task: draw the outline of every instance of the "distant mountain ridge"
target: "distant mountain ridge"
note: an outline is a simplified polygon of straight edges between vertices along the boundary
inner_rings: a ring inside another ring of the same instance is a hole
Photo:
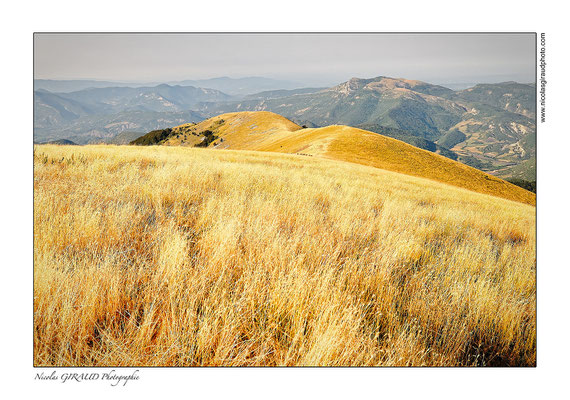
[[[245,77],[241,78],[219,77],[207,79],[193,79],[162,82],[129,82],[113,81],[91,80],[63,80],[41,79],[34,79],[34,91],[39,90],[45,90],[56,93],[68,93],[88,89],[99,88],[122,87],[138,88],[139,87],[153,87],[163,84],[167,84],[171,86],[193,86],[202,88],[213,89],[232,95],[243,96],[264,91],[286,89],[294,89],[304,87],[304,84],[285,80],[281,80],[263,77]]]
[[[72,139],[78,143],[83,144],[108,140],[113,136],[125,130],[146,131],[184,122],[204,120],[200,112],[193,111],[199,102],[217,102],[233,100],[235,97],[214,88],[189,86],[190,83],[219,87],[234,93],[250,94],[270,89],[261,95],[277,95],[270,90],[288,90],[298,85],[292,82],[259,77],[239,78],[220,77],[212,79],[164,83],[153,86],[142,84],[87,80],[62,81],[34,79],[34,134],[37,141],[54,140],[63,138]],[[189,118],[184,121],[179,118]]]
[[[104,142],[109,144],[124,145],[128,144],[132,141],[144,135],[145,133],[129,131],[124,131],[111,138],[106,139]]]
[[[536,153],[536,85],[511,82],[492,84],[479,84],[467,89],[454,91],[446,87],[415,80],[381,76],[373,78],[354,78],[330,88],[273,88],[237,97],[216,89],[161,84],[153,87],[126,88],[122,87],[87,89],[70,93],[54,93],[41,89],[34,92],[34,132],[36,139],[42,141],[66,138],[81,144],[107,140],[124,131],[148,132],[152,130],[162,129],[186,122],[197,122],[219,114],[242,111],[272,111],[308,128],[340,124],[356,127],[367,126],[394,133],[396,138],[410,144],[430,150],[499,176],[512,176],[532,181],[536,179],[535,157]],[[265,85],[287,85],[287,83],[265,78],[218,78],[209,80],[177,82],[221,85],[238,92]]]
[[[137,111],[127,111],[114,114],[93,115],[85,116],[66,123],[58,127],[52,127],[48,129],[34,129],[34,140],[39,141],[55,140],[65,138],[73,141],[79,144],[84,144],[106,142],[126,131],[147,132],[155,129],[164,128],[177,125],[188,122],[198,122],[204,119],[202,115],[193,111],[167,112]]]
[[[506,111],[523,115],[530,118],[535,118],[536,114],[536,103],[534,93],[535,89],[533,85],[519,83],[510,81],[497,84],[478,84],[473,87],[463,90],[454,92],[447,95],[450,100],[484,104],[502,109]]]
[[[215,89],[234,96],[244,96],[255,93],[274,90],[288,90],[302,88],[304,84],[285,80],[281,80],[263,77],[245,77],[241,78],[219,77],[209,79],[173,81],[168,83],[172,85],[193,86]]]
[[[231,99],[231,96],[217,90],[201,88],[190,86],[173,86],[163,84],[153,87],[141,87],[137,88],[125,87],[93,88],[67,93],[52,93],[45,91],[35,91],[34,94],[38,101],[51,106],[56,98],[58,103],[67,102],[74,102],[74,104],[82,106],[82,113],[76,113],[77,115],[108,114],[130,110],[147,111],[183,111],[191,108],[200,102],[209,101],[223,101]],[[65,106],[62,111],[70,111]],[[61,113],[60,109],[56,110]]]
[[[168,124],[202,120],[202,115],[190,110],[201,101],[218,101],[232,99],[229,95],[213,89],[198,88],[190,86],[173,86],[162,84],[157,86],[134,88],[126,87],[94,88],[68,93],[53,93],[43,90],[34,91],[34,132],[39,140],[67,138],[82,144],[117,134],[125,130],[147,131]],[[185,121],[174,116],[178,113],[183,118],[189,118]]]
[[[207,115],[213,115],[225,112],[240,111],[258,111],[262,110],[276,112],[289,118],[304,119],[321,126],[333,124],[345,124],[353,126],[365,123],[374,124],[406,130],[413,135],[432,140],[438,138],[441,130],[446,130],[460,120],[459,116],[467,110],[447,99],[433,95],[438,94],[452,95],[453,91],[444,87],[423,82],[383,77],[369,79],[353,78],[346,82],[318,92],[264,100],[248,100],[224,103],[209,103],[201,104],[198,110]]]
[[[67,93],[92,88],[121,87],[133,87],[148,86],[152,84],[137,83],[133,83],[95,80],[67,80],[45,79],[34,79],[34,91],[41,90],[45,90],[56,93]]]
[[[318,126],[341,124],[352,126],[367,124],[399,129],[412,136],[433,142],[460,156],[462,161],[477,168],[490,171],[498,171],[530,159],[535,155],[536,127],[533,107],[536,92],[533,86],[511,82],[483,85],[456,92],[448,88],[419,81],[380,76],[375,78],[365,79],[355,78],[333,87],[313,93],[299,94],[285,97],[199,104],[198,111],[207,116],[239,111],[271,111],[297,121],[310,121]],[[526,176],[533,181],[534,176]]]
[[[245,96],[243,100],[265,100],[286,97],[294,95],[313,93],[328,89],[325,87],[321,87],[319,88],[306,88],[286,90],[287,89],[265,91]]]

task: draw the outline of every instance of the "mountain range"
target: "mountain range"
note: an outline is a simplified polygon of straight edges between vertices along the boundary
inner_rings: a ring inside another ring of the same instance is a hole
[[[197,110],[207,117],[234,111],[272,111],[295,121],[310,121],[318,126],[341,124],[353,126],[368,125],[398,129],[408,136],[427,140],[456,154],[460,161],[486,171],[494,171],[508,175],[509,169],[535,156],[536,138],[535,111],[534,106],[535,86],[510,82],[488,85],[480,85],[457,92],[447,88],[418,81],[385,77],[370,79],[352,79],[339,85],[312,93],[301,93],[277,98],[273,98],[199,104]],[[531,180],[535,179],[535,173],[527,176]]]
[[[163,84],[157,86],[134,88],[126,87],[92,88],[69,93],[53,93],[42,89],[34,91],[34,133],[37,140],[50,140],[64,138],[83,144],[114,136],[126,130],[148,131],[162,126],[203,119],[202,115],[189,110],[201,101],[216,101],[227,100],[232,97],[218,90],[199,88],[188,86],[171,86]]]
[[[177,83],[203,85],[210,87],[170,85],[162,84],[157,86],[88,88],[68,93],[53,93],[39,87],[34,93],[34,135],[36,141],[68,139],[80,144],[111,141],[113,137],[124,131],[145,132],[203,120],[223,113],[243,111],[270,111],[281,115],[301,126],[312,128],[338,124],[351,126],[394,138],[499,176],[536,180],[536,114],[535,103],[536,89],[534,85],[509,82],[494,84],[480,84],[467,89],[455,91],[448,88],[419,81],[380,76],[372,79],[354,78],[331,88],[294,88],[294,84],[272,80],[264,81],[257,78],[239,79],[221,78],[203,81],[183,81]],[[252,92],[266,84],[269,89]],[[225,84],[225,91],[219,90]]]
[[[211,89],[215,89],[231,95],[242,96],[263,91],[300,88],[305,86],[301,83],[284,80],[280,80],[263,77],[245,77],[241,78],[219,77],[214,78],[197,80],[185,80],[161,82],[126,82],[91,80],[64,80],[34,79],[34,90],[46,90],[51,92],[66,93],[95,88],[122,87],[131,87],[133,88],[149,86],[155,86],[165,83],[171,86],[192,86]]]

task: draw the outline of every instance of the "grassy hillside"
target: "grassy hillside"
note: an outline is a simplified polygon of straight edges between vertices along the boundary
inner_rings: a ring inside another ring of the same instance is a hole
[[[265,98],[230,102],[202,103],[198,108],[204,115],[213,116],[223,113],[241,111],[272,111],[295,121],[310,121],[318,126],[339,125],[378,125],[403,130],[409,135],[434,142],[458,154],[459,160],[484,171],[491,171],[520,163],[534,155],[536,146],[532,139],[536,132],[534,104],[536,91],[532,86],[511,82],[476,86],[462,91],[455,92],[447,88],[418,81],[379,76],[371,79],[354,78],[337,86],[313,93],[300,94],[277,98]]]
[[[536,274],[535,207],[424,179],[357,164],[301,155],[159,146],[38,146],[34,150],[34,366],[149,366],[248,365],[397,366],[536,365]],[[350,154],[359,143],[338,140],[354,130],[333,128],[302,131],[298,142],[283,141],[283,146],[301,146],[305,137],[319,136],[307,152],[326,148],[325,155]],[[389,140],[370,133],[360,134],[376,155]],[[248,134],[245,130],[226,142],[237,143]],[[396,163],[386,152],[387,162]]]
[[[498,178],[431,152],[414,147],[403,142],[364,130],[345,126],[334,126],[304,129],[280,115],[268,112],[240,112],[224,114],[195,124],[182,125],[172,129],[173,133],[160,143],[167,145],[189,145],[194,146],[204,140],[202,133],[208,131],[218,138],[208,146],[223,149],[252,150],[302,154],[361,164],[430,179],[475,191],[531,204],[535,204],[535,196],[527,191]]]
[[[459,156],[446,148],[439,145],[434,142],[415,136],[410,135],[406,132],[396,128],[391,128],[374,124],[361,124],[354,127],[361,129],[381,134],[381,135],[390,137],[407,143],[413,146],[442,155],[453,160],[457,160]]]
[[[234,111],[253,111],[260,110],[271,111],[292,118],[311,121],[321,126],[336,124],[344,124],[354,126],[360,124],[377,124],[402,129],[413,135],[435,141],[440,135],[440,131],[445,131],[458,122],[465,109],[446,99],[438,96],[453,94],[450,89],[418,81],[385,77],[378,77],[370,79],[353,78],[339,85],[313,93],[299,94],[273,99],[249,100],[245,99],[237,102],[204,103],[199,109],[202,113],[211,115]]]

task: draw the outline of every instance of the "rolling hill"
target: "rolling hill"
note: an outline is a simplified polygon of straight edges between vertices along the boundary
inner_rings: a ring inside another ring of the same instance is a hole
[[[118,87],[90,88],[68,93],[51,93],[43,89],[37,90],[34,97],[34,132],[36,141],[70,139],[80,144],[94,143],[109,139],[123,131],[139,131],[146,132],[175,125],[174,118],[181,123],[185,120],[176,117],[174,113],[186,113],[189,121],[197,122],[226,112],[255,111],[270,111],[282,115],[301,126],[312,128],[341,124],[376,131],[428,150],[433,151],[499,177],[509,177],[513,167],[520,178],[531,181],[536,180],[536,134],[535,85],[512,82],[481,84],[459,91],[415,80],[379,76],[371,79],[354,78],[330,88],[304,88],[292,89],[292,83],[256,78],[233,79],[219,78],[209,80],[176,82],[183,84],[209,85],[213,89],[163,84],[151,87]],[[235,96],[230,96],[216,89],[221,87]],[[267,90],[251,94],[254,89]]]
[[[300,94],[272,99],[256,100],[201,105],[200,112],[218,114],[222,112],[241,111],[271,111],[289,118],[304,119],[321,126],[341,124],[354,126],[360,124],[375,124],[402,129],[413,135],[432,140],[438,138],[441,130],[446,130],[460,120],[460,116],[466,110],[451,101],[437,96],[443,94],[451,95],[453,91],[443,87],[418,81],[380,77],[371,79],[354,78],[342,84],[314,93]]]
[[[124,131],[146,131],[170,125],[177,120],[176,114],[185,116],[177,121],[199,121],[204,118],[198,113],[190,110],[198,103],[205,101],[219,101],[231,99],[232,97],[217,90],[184,86],[171,86],[164,84],[152,87],[119,87],[91,88],[69,93],[54,93],[44,90],[34,91],[34,132],[36,141],[54,140],[66,138],[81,144],[96,142],[104,138],[109,138]]]
[[[386,136],[405,142],[419,148],[440,154],[453,160],[458,160],[458,155],[444,147],[432,141],[408,134],[408,133],[400,129],[387,127],[375,124],[361,124],[354,127],[361,129],[374,132]]]
[[[175,125],[190,121],[201,121],[204,119],[200,114],[193,111],[161,112],[135,110],[137,111],[125,111],[113,114],[104,114],[86,115],[57,126],[48,128],[34,128],[34,137],[37,142],[61,139],[62,138],[69,139],[79,144],[99,143],[102,141],[110,140],[125,131],[147,132],[151,130]]]
[[[535,195],[527,191],[493,176],[429,151],[417,148],[401,141],[372,132],[348,126],[335,125],[319,128],[304,128],[279,115],[269,112],[239,112],[223,114],[195,124],[185,124],[166,130],[152,132],[136,140],[132,144],[158,144],[170,146],[212,147],[220,149],[251,150],[299,154],[355,163],[434,180],[474,191],[530,204],[535,204]]]
[[[372,79],[355,78],[334,87],[311,93],[302,93],[274,98],[262,98],[229,102],[200,103],[197,110],[209,117],[227,112],[246,111],[271,111],[297,121],[309,121],[319,126],[339,124],[357,127],[363,125],[376,125],[403,130],[408,138],[403,138],[406,142],[414,144],[408,137],[412,136],[431,141],[461,157],[461,161],[482,170],[496,172],[534,157],[536,127],[533,108],[535,93],[534,86],[511,82],[476,86],[472,88],[456,92],[444,87],[413,80],[392,78],[380,76]],[[532,180],[536,176],[526,176]]]
[[[536,134],[535,85],[512,82],[489,84],[479,84],[464,90],[454,91],[445,87],[414,80],[380,76],[372,79],[355,78],[330,88],[311,88],[287,89],[295,86],[290,83],[259,78],[235,79],[226,78],[198,81],[183,81],[178,83],[208,85],[214,89],[186,86],[161,85],[150,87],[119,87],[91,88],[69,93],[51,93],[42,89],[36,91],[34,98],[34,132],[36,141],[69,139],[81,144],[94,143],[109,139],[123,131],[148,131],[175,126],[177,122],[197,122],[223,113],[247,111],[269,111],[277,113],[304,127],[315,128],[332,125],[345,125],[377,132],[434,152],[503,178],[511,177],[513,167],[519,178],[531,181],[536,180]],[[222,88],[242,97],[231,96],[215,89]],[[186,113],[187,119],[180,118],[174,113]],[[271,89],[250,94],[252,89]]]

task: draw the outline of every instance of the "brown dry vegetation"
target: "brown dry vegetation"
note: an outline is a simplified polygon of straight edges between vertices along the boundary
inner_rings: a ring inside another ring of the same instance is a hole
[[[169,147],[59,146],[41,145],[34,150],[34,366],[113,366],[352,365],[411,366],[536,365],[535,275],[535,207],[423,179],[349,163],[285,154]]]
[[[170,138],[163,144],[195,146],[201,140],[192,134],[211,130],[224,141],[216,141],[209,146],[224,149],[265,151],[308,155],[371,166],[401,173],[430,179],[471,190],[533,205],[536,201],[536,196],[532,193],[503,180],[463,164],[434,153],[415,147],[401,141],[361,129],[339,125],[310,129],[304,129],[283,117],[272,112],[238,112],[219,115],[197,124],[186,124],[173,128],[177,135]]]

